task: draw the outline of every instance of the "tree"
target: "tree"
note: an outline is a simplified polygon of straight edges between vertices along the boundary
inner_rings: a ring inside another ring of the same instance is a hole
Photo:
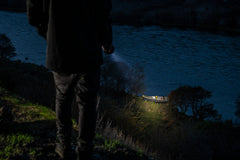
[[[5,34],[0,34],[0,62],[3,61],[8,60],[15,56],[16,54],[15,52],[16,50],[11,41]]]
[[[106,92],[111,94],[108,90],[114,91],[120,93],[125,93],[137,95],[144,92],[145,91],[144,78],[143,70],[140,66],[136,66],[138,65],[132,67],[122,62],[118,62],[106,61],[102,68],[101,81],[101,86],[105,91]]]
[[[180,109],[181,114],[182,113],[186,113],[189,108],[190,108],[190,104],[188,99],[190,95],[189,94],[189,90],[190,90],[189,86],[182,86],[175,90],[170,93],[168,97],[169,101],[169,105],[173,108],[177,108]]]
[[[142,67],[138,65],[133,66],[129,71],[128,71],[126,75],[127,79],[127,85],[126,89],[128,93],[132,94],[137,95],[144,93],[145,89],[146,89],[145,86],[144,82],[145,78],[144,72]]]
[[[218,111],[213,108],[213,104],[208,103],[206,100],[211,97],[211,92],[206,90],[203,88],[199,86],[194,87],[190,86],[182,86],[175,90],[170,93],[169,98],[169,103],[171,107],[174,107],[181,110],[180,111],[181,113],[185,113],[189,110],[187,109],[191,109],[193,117],[197,119],[204,120],[202,119],[209,118],[215,118],[218,116],[217,112]]]

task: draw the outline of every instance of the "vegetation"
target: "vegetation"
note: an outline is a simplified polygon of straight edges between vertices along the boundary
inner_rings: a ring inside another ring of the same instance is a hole
[[[24,148],[32,143],[34,138],[33,137],[26,134],[16,133],[18,134],[13,134],[5,136],[0,136],[0,143],[4,146],[0,152],[0,157],[1,159],[10,158],[12,156],[18,155],[22,154]],[[34,157],[36,153],[36,151],[35,150],[31,150],[29,153],[30,155]]]
[[[27,63],[22,63],[19,61],[7,61],[0,63],[0,74],[1,76],[0,81],[0,85],[10,91],[18,95],[31,101],[31,102],[39,104],[50,107],[54,110],[55,103],[54,98],[55,100],[55,92],[53,79],[52,75],[47,69],[42,66],[38,66],[33,64]]]
[[[223,157],[230,159],[239,159],[239,146],[240,138],[239,140],[240,129],[232,127],[232,123],[218,121],[214,122],[199,120],[195,120],[188,116],[179,112],[173,111],[168,104],[159,104],[145,101],[140,97],[131,94],[112,92],[106,93],[101,91],[100,98],[98,127],[97,131],[102,136],[96,136],[96,145],[95,152],[110,159],[122,158],[127,159],[132,156],[136,159],[147,159],[144,155],[148,155],[156,159],[177,160],[206,159],[216,159]],[[6,90],[1,89],[0,95],[2,104],[12,107],[13,121],[9,127],[4,127],[0,129],[0,135],[4,137],[14,134],[22,134],[26,137],[33,137],[33,141],[25,142],[24,146],[20,145],[22,150],[18,153],[9,156],[15,158],[24,154],[25,159],[42,159],[47,156],[48,158],[55,159],[54,151],[55,131],[55,126],[54,113],[49,110],[54,105],[54,88],[51,76],[45,68],[30,64],[10,61],[1,65],[0,70],[0,75],[6,75],[8,78],[0,76],[0,85],[8,89]],[[48,101],[48,108],[36,104],[41,104]],[[129,151],[128,147],[135,148]],[[12,74],[7,74],[10,69]],[[100,137],[108,137],[107,140]],[[5,145],[1,149],[5,149]]]
[[[43,150],[45,146],[47,150],[50,144],[45,145],[48,137],[54,141],[54,137],[51,134],[56,131],[53,126],[55,125],[55,119],[54,112],[47,108],[39,105],[33,104],[26,100],[11,93],[4,89],[5,88],[0,87],[0,101],[1,103],[0,108],[7,108],[10,114],[0,114],[0,119],[2,119],[0,126],[0,160],[11,159],[38,159],[43,156]]]
[[[181,113],[186,114],[186,113],[190,108],[195,119],[199,119],[202,120],[206,118],[215,118],[219,117],[217,113],[217,110],[213,109],[213,104],[208,103],[206,100],[211,97],[211,92],[210,92],[199,86],[195,87],[189,86],[182,86],[175,90],[170,93],[168,97],[169,97],[169,104],[171,108],[175,109],[179,109]]]
[[[143,153],[152,155],[154,159],[185,160],[200,159],[198,160],[213,159],[217,159],[220,157],[227,157],[231,159],[237,160],[240,156],[234,148],[240,148],[237,142],[240,142],[240,140],[237,136],[240,132],[239,128],[234,128],[231,123],[227,122],[202,120],[198,119],[194,119],[191,117],[171,109],[168,104],[157,104],[152,102],[148,102],[139,97],[128,97],[129,95],[125,97],[117,98],[111,95],[105,96],[107,97],[102,98],[100,104],[100,112],[104,113],[105,118],[111,121],[111,126],[121,131],[117,134],[124,135],[125,139],[129,139],[135,143],[127,145],[133,146],[136,145],[142,149]],[[231,145],[231,151],[225,151]],[[117,139],[121,139],[121,136],[118,136]]]
[[[106,60],[104,66],[102,67],[101,74],[101,84],[102,92],[110,94],[108,93],[110,92],[121,93],[126,94],[124,93],[138,95],[144,93],[145,89],[144,80],[145,77],[143,72],[143,68],[137,65],[131,67],[129,66],[125,63],[121,62],[114,62],[110,60]]]
[[[56,134],[55,117],[55,113],[50,109],[43,106],[34,104],[23,98],[15,95],[7,90],[0,87],[0,109],[3,107],[6,108],[10,108],[11,115],[1,114],[1,110],[0,113],[0,119],[4,120],[0,122],[0,160],[11,159],[37,160],[46,159],[59,159],[54,151]],[[95,140],[95,147],[94,151],[97,156],[107,160],[117,159],[115,160],[128,159],[134,159],[138,160],[149,159],[138,150],[134,150],[129,147],[122,144],[115,139],[108,138],[104,136],[97,134]],[[76,142],[77,132],[76,125],[74,125],[73,132],[73,138],[72,145],[76,147]],[[98,126],[98,131],[103,130],[106,132],[111,133],[110,129],[100,129]],[[8,121],[8,116],[12,116],[14,118]]]

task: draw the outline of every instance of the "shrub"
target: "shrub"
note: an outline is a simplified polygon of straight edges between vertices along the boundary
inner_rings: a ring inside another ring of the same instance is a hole
[[[206,90],[203,88],[199,86],[195,87],[189,86],[182,86],[177,89],[171,92],[169,96],[169,103],[172,108],[176,108],[181,110],[179,111],[182,113],[186,113],[190,108],[192,111],[192,113],[194,118],[202,120],[206,118],[216,118],[218,115],[216,110],[214,109],[213,108],[213,104],[206,102],[207,99],[211,97],[211,92]]]
[[[139,93],[143,93],[145,90],[144,79],[144,75],[142,67],[136,65],[134,66],[130,66],[125,63],[121,62],[113,62],[109,61],[111,62],[106,62],[104,66],[102,67],[101,82],[101,86],[104,93],[110,94],[113,92],[119,94],[123,93],[124,94],[131,94],[138,95]]]

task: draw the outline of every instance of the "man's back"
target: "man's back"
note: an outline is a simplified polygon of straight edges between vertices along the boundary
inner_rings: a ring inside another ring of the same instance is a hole
[[[49,8],[45,9],[47,12],[47,23],[43,22],[42,27],[47,29],[47,67],[53,71],[64,72],[76,72],[81,71],[85,64],[99,65],[102,63],[101,46],[105,43],[112,44],[112,35],[110,15],[111,7],[111,0],[73,0],[69,1],[63,0],[43,0]],[[29,12],[29,19],[31,19],[31,12]],[[34,0],[27,0],[32,1]]]

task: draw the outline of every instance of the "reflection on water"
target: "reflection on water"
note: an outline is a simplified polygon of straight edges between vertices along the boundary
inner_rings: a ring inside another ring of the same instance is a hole
[[[212,92],[213,96],[210,100],[224,117],[228,119],[233,119],[235,110],[234,105],[236,97],[240,95],[240,37],[232,37],[228,36],[211,34],[197,31],[172,29],[161,28],[156,26],[147,27],[113,26],[114,36],[114,42],[116,50],[116,54],[114,58],[125,62],[131,64],[139,64],[144,67],[146,78],[146,83],[147,89],[145,94],[150,95],[168,95],[171,90],[175,89],[181,85],[199,85]],[[46,43],[44,39],[37,35],[34,28],[29,25],[25,13],[14,13],[0,12],[0,32],[5,33],[11,38],[17,50],[18,56],[17,58],[23,60],[28,56],[30,62],[45,65],[45,53]]]

